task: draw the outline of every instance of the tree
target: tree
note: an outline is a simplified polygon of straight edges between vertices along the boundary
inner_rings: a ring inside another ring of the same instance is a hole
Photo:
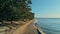
[[[30,13],[31,9],[31,3],[32,5],[31,0],[0,0],[0,21],[5,21],[3,20],[7,21],[11,21],[12,24],[12,21],[22,20],[27,19],[33,18],[34,14],[33,15],[31,11]]]

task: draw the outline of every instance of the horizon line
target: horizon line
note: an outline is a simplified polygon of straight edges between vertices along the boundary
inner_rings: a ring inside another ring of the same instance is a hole
[[[37,18],[53,18],[53,17],[34,17]],[[54,19],[55,18],[57,17],[54,17]]]

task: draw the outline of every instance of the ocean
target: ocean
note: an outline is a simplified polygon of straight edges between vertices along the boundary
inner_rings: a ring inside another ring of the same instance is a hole
[[[43,31],[44,32],[47,34],[60,34],[60,18],[35,18],[39,21],[37,22],[39,26]]]

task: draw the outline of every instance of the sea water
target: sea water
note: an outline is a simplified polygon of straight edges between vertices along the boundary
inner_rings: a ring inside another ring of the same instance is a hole
[[[35,18],[38,20],[38,24],[43,31],[47,34],[60,34],[60,18]]]

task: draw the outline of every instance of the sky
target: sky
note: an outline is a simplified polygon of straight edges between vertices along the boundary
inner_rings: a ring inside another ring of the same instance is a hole
[[[32,6],[31,4],[32,9],[32,13],[33,11],[35,13],[35,17],[38,18],[60,18],[60,0],[32,0]]]

